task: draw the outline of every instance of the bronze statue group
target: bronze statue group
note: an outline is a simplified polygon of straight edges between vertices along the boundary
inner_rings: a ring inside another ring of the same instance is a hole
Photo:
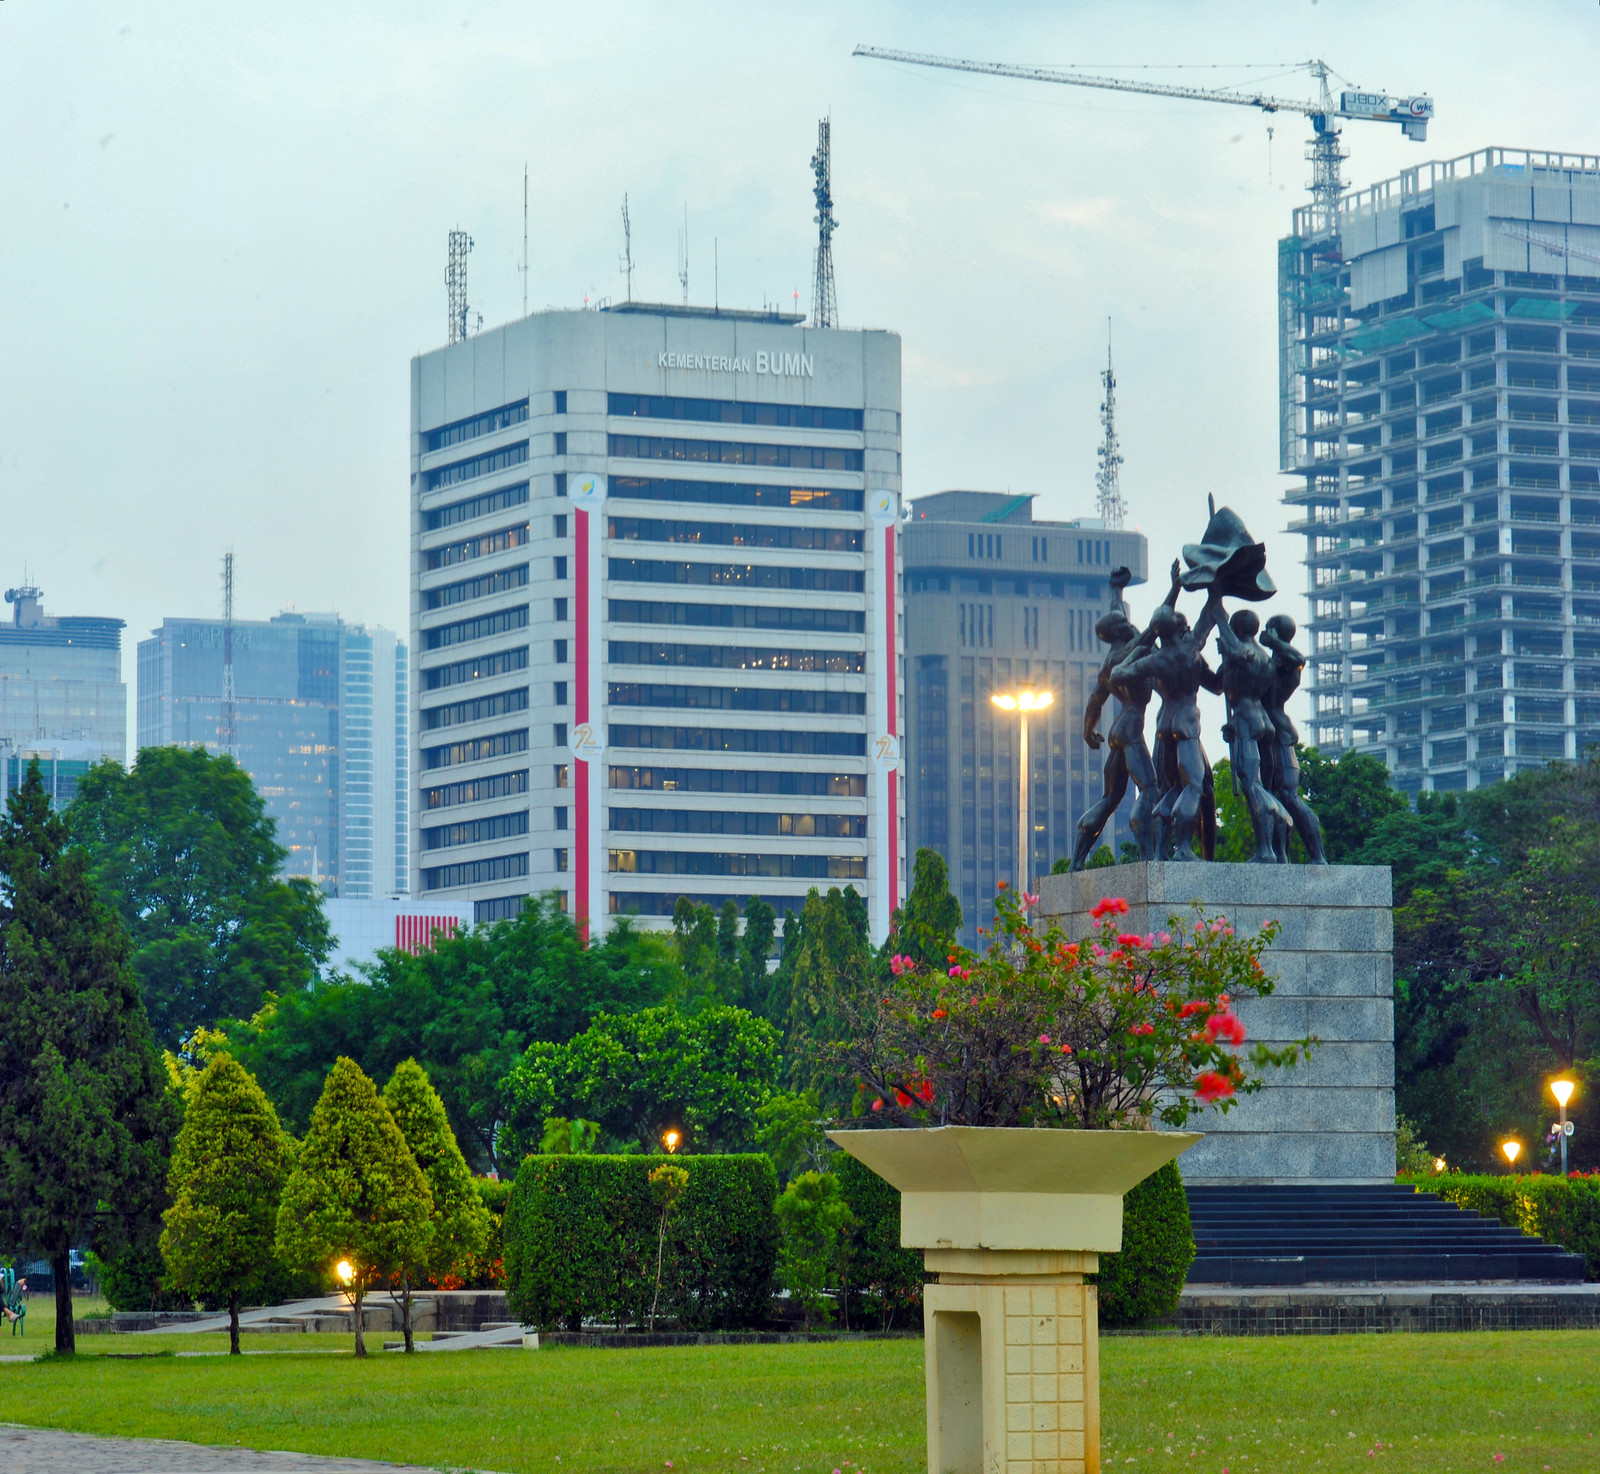
[[[1263,623],[1248,606],[1227,614],[1224,598],[1260,603],[1277,592],[1265,569],[1265,546],[1254,542],[1236,513],[1213,504],[1205,536],[1173,562],[1171,589],[1142,632],[1133,624],[1123,594],[1132,577],[1125,567],[1112,573],[1113,607],[1096,625],[1097,636],[1110,649],[1084,713],[1084,739],[1094,750],[1107,743],[1103,796],[1079,821],[1071,869],[1083,869],[1132,780],[1138,792],[1129,821],[1142,860],[1189,860],[1215,857],[1216,823],[1212,770],[1201,743],[1200,689],[1224,695],[1227,710],[1226,739],[1233,782],[1244,799],[1254,830],[1254,863],[1288,863],[1290,832],[1298,834],[1312,864],[1326,864],[1319,820],[1299,792],[1298,732],[1284,708],[1299,685],[1306,658],[1292,643],[1297,629],[1291,617],[1278,613]],[[1193,628],[1176,604],[1182,592],[1204,592],[1205,603]],[[1147,708],[1154,694],[1160,697],[1153,749],[1145,738]],[[1099,731],[1100,715],[1113,697],[1118,711],[1105,739]],[[1214,671],[1202,653],[1215,631],[1220,662]]]

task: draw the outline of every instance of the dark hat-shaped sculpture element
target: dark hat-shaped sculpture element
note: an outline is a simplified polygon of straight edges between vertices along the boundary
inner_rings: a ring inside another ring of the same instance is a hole
[[[1181,575],[1181,585],[1187,590],[1215,590],[1222,596],[1256,602],[1271,598],[1277,591],[1265,569],[1266,545],[1254,542],[1239,516],[1229,508],[1215,509],[1214,499],[1208,499],[1211,511],[1210,520],[1200,543],[1185,545],[1183,555],[1190,568]]]

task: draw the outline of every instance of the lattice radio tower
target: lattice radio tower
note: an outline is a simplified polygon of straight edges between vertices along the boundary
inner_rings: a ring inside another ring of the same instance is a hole
[[[838,315],[831,241],[837,223],[834,216],[831,189],[831,120],[826,117],[819,121],[817,149],[811,162],[815,178],[814,194],[817,212],[814,218],[819,228],[815,267],[812,321],[815,327],[829,328],[837,326]]]
[[[469,335],[471,311],[467,299],[467,257],[474,244],[470,236],[459,228],[449,231],[446,279],[449,317],[447,341],[451,344],[462,341]],[[481,313],[473,325],[481,325]]]
[[[222,752],[237,759],[237,723],[235,678],[233,652],[234,620],[234,553],[230,548],[224,555],[223,580],[224,605],[223,636],[222,705],[219,746]]]
[[[634,264],[631,249],[631,224],[627,195],[625,194],[621,212],[624,237],[624,252],[619,261],[619,273],[625,276],[626,281],[627,301],[632,302],[632,287]]]
[[[1105,436],[1097,452],[1098,466],[1096,478],[1099,514],[1107,529],[1122,529],[1127,507],[1120,490],[1119,469],[1123,461],[1115,425],[1115,379],[1108,322],[1108,346],[1107,367],[1101,375],[1105,398],[1099,410]]]

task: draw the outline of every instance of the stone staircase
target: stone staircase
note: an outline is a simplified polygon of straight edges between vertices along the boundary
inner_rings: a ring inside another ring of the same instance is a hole
[[[1290,1286],[1307,1284],[1439,1282],[1555,1284],[1581,1284],[1585,1278],[1585,1258],[1430,1194],[1392,1183],[1371,1186],[1186,1186],[1197,1254],[1186,1277],[1189,1285]]]

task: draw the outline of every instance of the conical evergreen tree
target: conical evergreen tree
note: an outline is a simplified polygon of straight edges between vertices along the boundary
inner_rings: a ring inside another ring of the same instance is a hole
[[[178,1113],[129,962],[130,938],[120,919],[97,897],[83,852],[69,847],[67,826],[51,810],[36,761],[12,796],[0,832],[0,1198],[0,1240],[41,1251],[51,1261],[56,1293],[56,1350],[74,1351],[69,1251],[95,1229],[104,1249],[119,1231],[156,1212]]]
[[[229,1305],[231,1353],[239,1355],[239,1309],[242,1295],[258,1288],[271,1266],[280,1197],[292,1163],[292,1149],[272,1106],[254,1077],[226,1053],[215,1056],[190,1084],[184,1121],[179,1133],[167,1184],[173,1203],[166,1211],[161,1246],[169,1286],[199,1297],[226,1296]]]
[[[425,1258],[431,1241],[433,1205],[428,1185],[396,1122],[371,1081],[353,1060],[340,1056],[329,1073],[281,1201],[276,1232],[276,1253],[292,1267],[326,1275],[342,1262],[349,1265],[349,1278],[339,1277],[353,1304],[357,1356],[366,1355],[362,1317],[366,1291]]]
[[[471,1173],[450,1126],[445,1106],[422,1067],[412,1058],[399,1064],[382,1095],[428,1183],[433,1205],[433,1236],[424,1258],[401,1267],[399,1288],[406,1352],[413,1352],[412,1294],[419,1277],[440,1280],[483,1252],[491,1225],[490,1216],[476,1190]]]
[[[914,859],[912,884],[904,906],[894,912],[892,932],[885,946],[891,954],[909,955],[917,961],[942,972],[946,967],[949,952],[961,930],[963,917],[960,901],[950,890],[947,862],[938,851],[925,847],[918,850]]]

